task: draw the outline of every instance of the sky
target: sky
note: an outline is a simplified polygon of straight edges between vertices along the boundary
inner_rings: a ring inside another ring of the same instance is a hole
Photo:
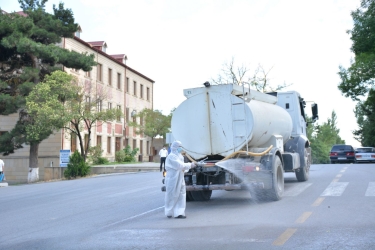
[[[307,113],[311,116],[310,105],[313,101],[318,104],[319,114],[318,124],[326,122],[334,110],[337,114],[337,126],[340,130],[340,137],[355,147],[362,146],[353,138],[352,131],[358,128],[353,110],[356,103],[349,98],[344,97],[337,87],[340,82],[338,73],[340,65],[347,68],[354,56],[350,49],[352,43],[346,31],[353,28],[351,13],[360,6],[360,0],[319,0],[311,1],[289,0],[112,0],[64,0],[64,6],[72,10],[76,21],[82,28],[81,39],[87,42],[94,41],[104,41],[108,44],[107,54],[127,54],[127,65],[155,81],[154,88],[154,109],[161,110],[166,116],[184,100],[183,89],[201,87],[205,81],[209,81],[221,74],[225,63],[229,63],[233,59],[236,67],[244,66],[253,73],[260,64],[268,73],[269,85],[292,84],[284,90],[297,90],[307,102]],[[0,0],[0,8],[8,12],[21,10],[17,0]],[[52,4],[58,5],[59,0],[49,0],[46,5],[46,11],[52,13]]]

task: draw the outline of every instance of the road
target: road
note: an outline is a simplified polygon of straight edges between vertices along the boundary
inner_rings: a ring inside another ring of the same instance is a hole
[[[164,194],[161,190],[161,172],[118,174],[73,180],[41,183],[0,188],[0,208],[1,214],[0,249],[196,249],[367,249],[374,249],[375,242],[375,164],[338,164],[334,165],[312,165],[309,182],[297,182],[294,174],[285,173],[285,195],[281,201],[255,203],[247,191],[213,191],[211,200],[207,202],[188,202],[186,210],[187,219],[167,219],[163,212]]]

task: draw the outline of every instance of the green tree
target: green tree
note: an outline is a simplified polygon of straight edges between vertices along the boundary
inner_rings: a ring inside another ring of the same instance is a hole
[[[77,96],[76,99],[69,102],[69,105],[65,105],[65,110],[61,113],[61,117],[66,117],[69,121],[63,128],[70,133],[70,136],[75,136],[79,139],[80,154],[86,162],[89,151],[91,142],[91,134],[94,128],[101,125],[106,122],[111,122],[115,120],[120,121],[123,116],[122,109],[105,106],[105,101],[112,99],[111,93],[110,91],[100,87],[96,87],[94,83],[86,81],[81,87],[81,90]],[[83,131],[87,132],[87,136],[85,139]]]
[[[38,181],[38,150],[40,142],[48,137],[52,131],[46,130],[44,134],[40,133],[37,140],[24,135],[27,124],[35,122],[25,109],[25,98],[30,92],[35,85],[44,80],[45,76],[58,69],[65,67],[90,71],[95,64],[93,55],[80,54],[76,52],[64,49],[58,46],[62,37],[72,38],[79,25],[74,22],[73,12],[69,9],[65,9],[62,2],[57,6],[53,5],[53,14],[50,14],[45,11],[45,4],[48,0],[18,0],[25,16],[14,13],[7,14],[0,11],[0,115],[8,115],[14,113],[19,112],[19,119],[16,125],[11,131],[0,138],[1,143],[0,152],[7,154],[12,153],[24,144],[30,145],[29,162],[29,170],[28,182]]]
[[[259,64],[253,73],[251,74],[249,69],[244,65],[236,66],[233,57],[229,63],[224,63],[221,72],[216,79],[212,78],[211,81],[216,84],[233,84],[242,85],[246,83],[250,83],[250,87],[256,88],[255,89],[260,92],[271,92],[278,91],[291,85],[285,83],[281,85],[277,85],[276,87],[271,86],[270,83],[269,75],[272,68],[265,70],[263,66]]]
[[[353,132],[355,139],[359,141],[363,145],[369,146],[371,147],[375,147],[375,125],[374,127],[375,121],[375,90],[371,89],[368,96],[367,100],[358,102],[355,109],[355,114],[357,119],[357,123],[359,128]]]
[[[69,121],[69,117],[60,115],[65,113],[65,109],[70,107],[72,101],[76,101],[78,94],[83,90],[78,85],[75,77],[64,72],[60,71],[55,71],[50,75],[46,75],[43,82],[37,84],[26,98],[26,109],[32,121],[30,121],[26,127],[26,141],[34,141],[43,140],[45,132],[50,133],[64,127]]]
[[[312,124],[308,127],[307,131],[307,135],[309,139],[311,144],[312,154],[312,161],[314,164],[325,163],[329,163],[329,154],[330,150],[334,144],[345,144],[345,141],[340,138],[339,134],[340,130],[337,127],[337,116],[335,112],[336,111],[332,111],[331,116],[328,120],[321,125],[316,125]],[[311,117],[307,120],[311,121]]]
[[[81,155],[76,151],[69,157],[69,162],[65,171],[64,172],[64,177],[68,179],[75,178],[78,176],[84,177],[85,176],[89,174],[90,172],[91,167],[87,164]]]
[[[373,91],[375,75],[375,0],[362,0],[360,7],[351,13],[354,25],[352,30],[347,31],[352,41],[352,45],[351,50],[354,54],[354,59],[351,63],[350,67],[347,69],[339,65],[339,74],[341,81],[338,87],[341,92],[347,97],[349,97],[353,100],[359,101],[356,107],[355,114],[357,119],[358,129],[352,132],[356,139],[361,142],[362,145],[375,145],[375,135],[373,111],[374,92]]]
[[[359,100],[358,96],[365,96],[374,84],[375,68],[375,0],[361,0],[361,7],[351,13],[354,25],[352,30],[348,30],[347,33],[351,36],[352,44],[351,50],[355,55],[354,60],[348,70],[341,66],[339,66],[339,75],[341,79],[341,82],[338,87],[345,96],[353,99],[354,100]]]
[[[151,137],[151,148],[153,145],[153,139],[158,135],[164,138],[166,137],[166,133],[168,133],[171,126],[171,120],[172,114],[167,116],[163,115],[161,111],[157,110],[148,109],[144,109],[133,117],[133,121],[129,122],[129,126],[136,128],[136,134],[143,134],[147,136]],[[137,118],[139,119],[139,123],[137,122]]]
[[[27,136],[37,139],[43,134],[46,129],[51,131],[63,128],[70,133],[70,136],[76,136],[79,140],[81,157],[86,161],[90,146],[90,140],[92,129],[103,122],[108,122],[116,119],[120,120],[122,116],[121,109],[105,109],[103,106],[103,101],[109,99],[109,95],[104,89],[96,88],[90,83],[86,82],[82,86],[73,76],[61,71],[55,71],[50,76],[45,76],[45,81],[36,85],[27,98],[27,110],[34,119],[33,123],[26,127]],[[85,130],[89,134],[86,136],[87,142],[83,135]]]

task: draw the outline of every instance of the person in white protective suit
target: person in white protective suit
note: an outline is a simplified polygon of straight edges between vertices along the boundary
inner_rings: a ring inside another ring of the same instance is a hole
[[[184,176],[184,172],[196,166],[196,163],[184,163],[184,159],[181,153],[182,149],[182,145],[180,141],[174,141],[171,146],[171,153],[167,157],[166,161],[165,166],[167,172],[165,180],[166,187],[165,202],[165,214],[168,218],[172,218],[172,216],[176,218],[186,218],[185,214],[186,202],[186,190]]]

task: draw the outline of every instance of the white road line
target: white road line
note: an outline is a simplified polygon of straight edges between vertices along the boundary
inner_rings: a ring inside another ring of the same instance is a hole
[[[310,186],[313,184],[311,183],[300,183],[293,185],[293,186],[284,192],[284,196],[296,196],[300,194]]]
[[[375,182],[369,182],[369,184],[365,194],[365,196],[375,196]]]
[[[345,190],[348,184],[348,182],[332,182],[324,191],[321,195],[322,196],[341,196],[342,194]]]
[[[150,187],[144,187],[135,189],[131,190],[128,190],[112,194],[107,196],[107,197],[111,198],[115,198],[119,196],[122,196],[135,193],[138,192],[144,191],[150,189]]]
[[[157,210],[162,209],[165,207],[163,206],[161,207],[159,207],[142,213],[126,218],[123,219],[113,223],[107,225],[103,227],[103,228],[112,226],[126,221],[134,219],[147,214],[153,212]]]

